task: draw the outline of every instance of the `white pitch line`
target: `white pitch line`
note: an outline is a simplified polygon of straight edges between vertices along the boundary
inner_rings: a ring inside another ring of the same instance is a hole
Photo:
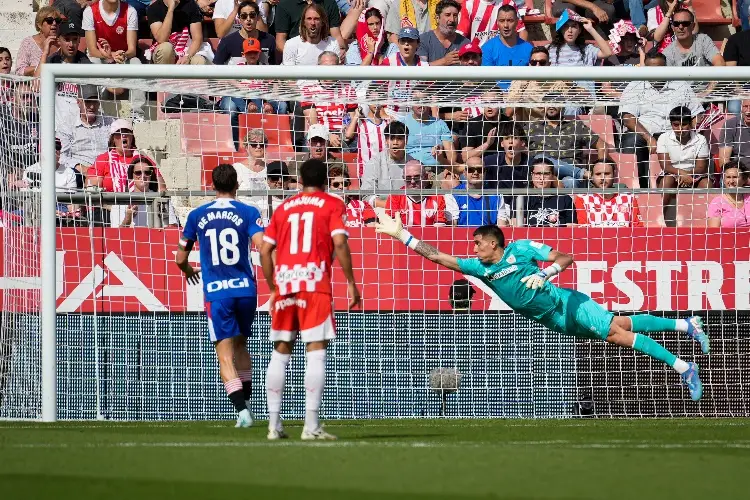
[[[714,449],[718,448],[729,449],[750,449],[750,441],[734,441],[702,440],[679,443],[655,443],[618,440],[590,443],[586,443],[564,440],[519,441],[495,442],[475,442],[395,441],[332,441],[306,442],[286,440],[271,442],[267,441],[187,442],[128,442],[71,444],[63,443],[21,443],[4,446],[0,445],[0,448],[43,449],[92,448],[261,448],[283,447],[350,448],[366,447],[379,448],[429,449],[446,448],[495,448],[518,447],[553,447],[579,449]]]

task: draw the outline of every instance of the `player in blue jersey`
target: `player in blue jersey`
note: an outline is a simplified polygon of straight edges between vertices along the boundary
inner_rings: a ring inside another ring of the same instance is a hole
[[[247,339],[250,335],[257,305],[257,289],[251,261],[249,245],[251,241],[257,248],[262,244],[263,232],[260,213],[257,209],[235,200],[235,196],[239,187],[236,172],[232,165],[222,164],[213,169],[212,178],[216,199],[192,210],[188,216],[176,258],[176,262],[190,283],[197,284],[202,272],[204,293],[210,339],[214,345],[220,367],[220,374],[229,398],[238,413],[236,427],[250,427],[254,421],[250,410],[251,382],[251,359],[247,347]],[[187,260],[195,241],[199,244],[200,268],[193,268]]]
[[[699,343],[704,353],[709,353],[709,340],[703,329],[702,320],[697,316],[675,320],[644,314],[629,316],[615,316],[586,295],[575,290],[557,287],[547,280],[561,272],[573,263],[573,256],[555,250],[544,244],[528,240],[519,240],[506,246],[503,232],[495,225],[481,226],[474,231],[474,252],[478,258],[461,259],[442,253],[432,246],[416,239],[403,228],[400,220],[394,220],[381,209],[377,209],[379,220],[375,231],[393,236],[422,256],[447,268],[478,278],[517,313],[541,324],[553,331],[582,338],[599,339],[621,346],[633,348],[667,364],[678,372],[688,388],[692,399],[698,401],[702,394],[702,385],[698,375],[698,364],[681,360],[658,343],[640,332],[676,331],[685,333]],[[541,269],[537,263],[552,263]]]

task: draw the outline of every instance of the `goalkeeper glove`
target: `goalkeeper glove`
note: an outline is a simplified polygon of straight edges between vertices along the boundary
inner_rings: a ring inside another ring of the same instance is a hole
[[[523,277],[520,281],[526,284],[526,287],[535,290],[543,286],[548,279],[562,271],[561,265],[554,263],[552,265],[532,275]]]
[[[412,249],[415,249],[419,241],[418,239],[413,237],[403,226],[401,219],[397,214],[395,219],[388,215],[385,209],[381,208],[374,208],[379,221],[374,227],[377,233],[386,234],[400,241]]]

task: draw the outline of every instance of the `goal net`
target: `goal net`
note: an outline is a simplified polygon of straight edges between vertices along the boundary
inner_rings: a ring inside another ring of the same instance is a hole
[[[539,75],[517,68],[453,68],[450,81],[434,67],[419,73],[403,68],[247,68],[48,68],[58,74],[53,109],[40,104],[40,81],[0,78],[0,159],[2,320],[0,324],[0,418],[40,419],[43,403],[54,405],[54,418],[132,420],[230,419],[231,414],[208,333],[201,286],[187,285],[173,261],[181,228],[190,210],[211,198],[211,170],[226,162],[237,168],[241,200],[259,207],[264,221],[297,187],[297,168],[306,158],[324,158],[329,164],[329,190],[345,197],[354,267],[363,299],[361,309],[347,310],[346,284],[339,267],[333,272],[337,336],[329,350],[326,391],[322,411],[325,418],[433,417],[442,414],[441,373],[458,373],[459,389],[446,396],[445,413],[453,417],[562,418],[568,417],[747,416],[750,394],[750,204],[744,171],[731,162],[750,156],[750,90],[747,73],[716,71],[713,82],[699,71],[650,72],[631,68],[612,81],[595,80],[583,69],[570,71],[567,82],[540,67]],[[651,334],[675,354],[700,364],[704,399],[693,403],[675,371],[631,350],[554,333],[514,313],[480,281],[436,266],[369,228],[376,205],[401,218],[413,234],[456,256],[473,256],[472,232],[479,224],[500,224],[508,241],[531,238],[573,255],[577,261],[553,283],[582,291],[617,315],[646,311],[671,318],[699,314],[707,324],[712,350],[708,357],[685,334]],[[266,413],[263,380],[270,353],[267,286],[260,277],[259,308],[249,345],[253,358],[253,410],[261,419]],[[48,169],[55,171],[56,260],[53,267],[43,265],[41,200]],[[304,416],[303,349],[298,344],[289,372],[283,416],[296,419]],[[56,330],[43,332],[41,294],[55,290]],[[42,339],[56,339],[54,369],[42,371]],[[55,115],[55,137],[44,135],[50,156],[40,162],[40,128]],[[147,106],[137,109],[129,97],[136,91],[147,91]],[[56,382],[54,395],[41,390],[44,380]]]

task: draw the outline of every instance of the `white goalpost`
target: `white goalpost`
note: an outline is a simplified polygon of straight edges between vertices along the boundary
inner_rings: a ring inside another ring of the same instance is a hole
[[[430,371],[445,367],[458,370],[462,386],[455,394],[454,415],[468,417],[573,417],[583,402],[594,401],[599,416],[747,416],[750,409],[750,250],[732,245],[748,244],[747,229],[707,229],[694,224],[667,228],[656,214],[652,228],[638,229],[563,228],[529,229],[509,227],[506,238],[539,238],[572,252],[579,263],[563,285],[577,287],[616,312],[698,310],[708,315],[709,335],[716,335],[717,353],[706,358],[706,401],[691,403],[672,374],[643,358],[612,347],[556,335],[511,314],[477,283],[473,283],[489,311],[460,315],[446,306],[450,279],[428,264],[416,271],[406,250],[377,239],[372,229],[362,228],[352,233],[364,243],[357,246],[360,273],[379,283],[367,283],[365,312],[341,312],[337,320],[341,334],[332,363],[335,383],[326,395],[328,418],[432,416],[444,403],[430,395]],[[374,103],[392,107],[424,106],[449,108],[576,106],[590,110],[620,105],[620,101],[575,85],[560,95],[553,88],[554,82],[688,81],[703,104],[750,98],[750,68],[498,67],[196,66],[44,64],[39,86],[40,161],[39,294],[38,324],[23,322],[40,337],[39,411],[30,411],[47,423],[62,418],[91,418],[91,409],[59,415],[59,327],[60,314],[61,251],[80,251],[61,244],[57,207],[61,199],[56,188],[56,96],[60,81],[106,88],[136,88],[152,92],[219,96],[295,102],[309,99],[299,81],[351,81],[359,107]],[[123,342],[138,341],[137,353],[107,332],[107,391],[116,391],[117,409],[104,412],[111,419],[220,418],[223,404],[206,401],[183,412],[162,412],[161,405],[219,394],[211,375],[199,374],[211,353],[206,345],[175,360],[162,351],[170,345],[189,352],[200,335],[159,345],[151,353],[138,331]],[[174,320],[191,327],[162,299],[171,293],[186,294],[183,310],[200,302],[196,290],[171,290],[173,276],[161,276],[146,284],[138,299],[155,335],[174,335],[167,323]],[[152,382],[139,382],[139,411],[128,409],[130,383],[115,380],[133,370],[141,374],[151,367],[150,355],[179,365],[186,375],[160,374]],[[102,309],[115,301],[96,289],[91,296],[113,301],[93,309],[105,318],[80,318],[80,327],[109,328],[114,321],[121,321],[111,332],[128,332],[140,319]],[[466,229],[424,229],[424,237],[456,255],[470,255]],[[543,83],[539,101],[510,96],[495,85],[499,81],[531,81]],[[541,189],[498,189],[480,191],[507,196],[512,218],[522,217],[525,196],[542,194]],[[121,261],[117,250],[96,247],[109,267],[126,288],[134,271]],[[167,194],[144,195],[137,199],[156,204],[171,196],[189,198],[211,195],[206,189],[172,189],[167,184]],[[637,183],[601,192],[634,192],[646,200],[661,200],[662,193],[685,191],[637,187]],[[662,335],[655,337],[691,357],[697,353],[686,340]],[[365,199],[404,191],[379,187],[350,193]],[[724,188],[691,190],[707,203]],[[244,195],[265,198],[281,192],[272,189],[247,191]],[[265,345],[264,321],[259,321],[254,348]],[[132,195],[120,193],[98,198],[114,205]],[[421,193],[443,196],[446,192],[437,181]],[[102,376],[96,370],[96,406],[101,405]],[[558,191],[565,194],[591,193],[590,186]],[[263,413],[262,387],[256,381],[258,411]],[[154,276],[173,263],[152,263]],[[165,236],[150,243],[177,246]],[[413,291],[419,287],[439,287],[439,292]],[[152,388],[157,383],[173,383],[172,389]],[[134,229],[132,244],[146,234]],[[284,410],[292,417],[300,410],[296,407]],[[171,257],[172,247],[158,253]],[[103,354],[92,355],[97,366]],[[682,246],[692,241],[692,253]],[[620,155],[610,143],[609,153]],[[210,152],[222,162],[222,153]],[[263,362],[254,366],[261,373]]]

